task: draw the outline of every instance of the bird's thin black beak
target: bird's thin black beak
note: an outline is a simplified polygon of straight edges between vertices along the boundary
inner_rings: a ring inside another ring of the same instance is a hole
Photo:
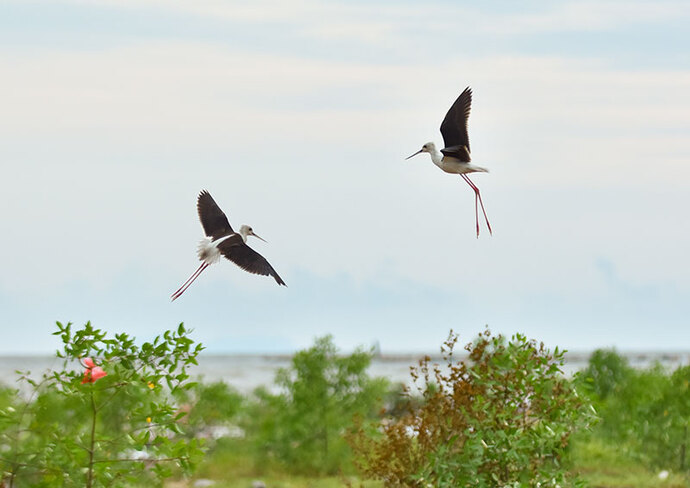
[[[252,231],[250,235],[251,235],[267,243],[267,241],[256,234]]]
[[[409,156],[410,157],[405,158],[405,160],[407,160],[417,155],[418,154],[424,152],[421,149],[420,150]]]

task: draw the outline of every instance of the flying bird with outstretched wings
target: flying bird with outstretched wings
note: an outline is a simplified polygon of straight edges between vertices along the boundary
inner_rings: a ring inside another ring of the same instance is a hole
[[[198,215],[206,236],[200,243],[198,249],[198,255],[201,265],[179,289],[173,293],[171,297],[173,301],[180,297],[207,267],[219,261],[221,256],[225,257],[249,273],[267,276],[272,276],[279,285],[287,286],[275,270],[264,257],[249,247],[246,243],[249,236],[255,237],[265,242],[267,242],[257,235],[250,226],[242,225],[237,233],[233,230],[225,214],[206,190],[202,190],[198,196],[197,205]]]
[[[482,209],[488,229],[491,235],[492,230],[486,214],[479,189],[469,178],[467,174],[475,172],[488,172],[488,169],[471,164],[470,149],[467,126],[472,99],[472,90],[468,86],[460,95],[448,111],[440,127],[445,147],[439,152],[433,142],[425,143],[420,150],[405,159],[409,159],[418,154],[425,152],[430,154],[433,163],[446,173],[459,174],[471,187],[475,194],[476,233],[479,238],[478,202]]]

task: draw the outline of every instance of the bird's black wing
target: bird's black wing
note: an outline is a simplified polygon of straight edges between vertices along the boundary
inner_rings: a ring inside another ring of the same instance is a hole
[[[280,277],[274,269],[265,258],[244,243],[240,244],[235,244],[229,240],[221,243],[218,248],[223,255],[225,257],[246,271],[250,273],[267,276],[272,276],[278,284],[286,286],[285,282]]]
[[[462,145],[460,146],[456,146],[446,147],[440,150],[444,155],[460,160],[461,162],[465,162],[469,163],[471,161],[471,157],[467,146]]]
[[[227,217],[219,207],[211,196],[206,190],[202,190],[198,196],[197,207],[199,218],[205,233],[209,237],[216,239],[234,232],[228,221]]]
[[[467,87],[460,95],[448,111],[442,123],[440,128],[444,141],[445,148],[451,152],[457,146],[465,146],[466,150],[465,152],[469,155],[470,148],[467,127],[467,122],[470,111],[472,99],[472,92],[470,87]]]

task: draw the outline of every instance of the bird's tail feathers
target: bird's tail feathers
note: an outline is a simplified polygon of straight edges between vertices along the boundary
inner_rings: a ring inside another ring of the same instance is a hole
[[[218,260],[220,256],[216,246],[211,238],[206,237],[199,241],[197,249],[197,254],[200,261],[205,261],[210,264]]]
[[[474,173],[475,172],[482,172],[489,173],[489,171],[487,168],[481,167],[474,165],[470,165],[470,166]]]

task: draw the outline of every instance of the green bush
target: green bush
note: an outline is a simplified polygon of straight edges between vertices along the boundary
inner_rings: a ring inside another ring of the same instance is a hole
[[[73,331],[71,324],[63,325],[58,322],[58,334],[64,346],[56,355],[63,360],[62,368],[46,374],[38,381],[25,374],[20,378],[29,386],[30,394],[26,399],[16,396],[11,404],[0,409],[0,435],[2,479],[6,486],[85,487],[105,487],[136,486],[160,482],[172,474],[172,466],[190,472],[201,453],[199,442],[186,440],[181,434],[180,421],[184,415],[171,400],[170,392],[190,386],[185,368],[194,363],[203,346],[194,344],[183,325],[139,346],[126,334],[118,334],[112,339],[89,323],[82,329]]]
[[[610,395],[619,391],[633,373],[633,369],[629,366],[626,358],[620,355],[614,350],[597,349],[593,352],[588,361],[588,366],[579,376],[579,381],[581,385],[595,396],[597,400],[604,400]]]
[[[312,347],[294,354],[290,367],[279,371],[276,376],[276,383],[281,389],[281,393],[273,394],[264,389],[257,390],[258,403],[252,416],[256,420],[251,430],[257,444],[257,452],[261,463],[275,459],[290,473],[333,474],[347,468],[351,457],[351,452],[342,435],[353,423],[353,416],[373,417],[380,408],[387,385],[386,379],[371,379],[366,373],[371,361],[372,354],[359,350],[350,355],[340,356],[330,336],[317,339]]]
[[[469,354],[468,360],[456,361],[453,356],[457,337],[452,332],[442,348],[445,365],[431,364],[429,358],[424,358],[412,374],[424,403],[417,408],[412,400],[408,413],[402,417],[390,418],[373,428],[363,425],[348,438],[356,453],[357,464],[365,475],[384,481],[386,487],[434,487],[557,486],[563,484],[567,473],[560,463],[572,431],[588,426],[594,417],[592,408],[578,396],[572,384],[562,375],[563,351],[552,352],[519,334],[507,340],[501,336],[492,337],[488,330],[465,348]]]
[[[585,389],[592,393],[602,420],[592,434],[604,442],[615,444],[620,452],[630,459],[654,468],[687,470],[688,428],[690,421],[690,367],[680,367],[670,374],[658,364],[646,369],[636,370],[628,367],[624,359],[612,352],[603,354],[595,352],[580,379]],[[605,371],[608,373],[596,375],[592,371]]]
[[[177,396],[179,401],[185,404],[189,411],[188,416],[183,420],[190,426],[189,433],[194,434],[201,432],[204,428],[227,424],[235,418],[241,411],[244,405],[244,397],[232,387],[222,381],[210,383],[195,383],[191,388],[183,390]]]

